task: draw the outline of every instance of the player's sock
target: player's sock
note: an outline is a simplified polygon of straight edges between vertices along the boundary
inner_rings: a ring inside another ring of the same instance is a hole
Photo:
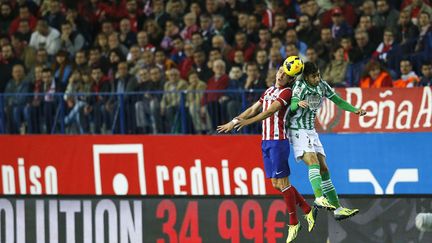
[[[290,186],[292,187],[296,197],[296,201],[300,208],[303,210],[304,214],[308,214],[309,213],[311,209],[310,205],[306,202],[303,196],[298,192],[294,186]]]
[[[288,210],[289,216],[289,225],[294,225],[298,224],[298,221],[296,213],[296,196],[292,186],[291,185],[281,190],[282,193]]]
[[[309,180],[310,182],[316,198],[323,196],[323,192],[321,186],[322,179],[321,178],[320,172],[320,168],[319,164],[313,164],[309,166],[308,167],[308,174]]]
[[[325,195],[326,195],[328,200],[331,204],[337,208],[340,208],[341,206],[339,202],[338,196],[330,178],[329,172],[324,172],[321,174],[322,180],[322,185],[321,183],[322,191]]]

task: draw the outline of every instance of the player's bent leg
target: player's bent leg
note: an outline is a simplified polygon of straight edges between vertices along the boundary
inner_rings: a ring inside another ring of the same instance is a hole
[[[338,196],[330,178],[330,174],[326,163],[325,156],[321,154],[318,154],[318,158],[320,163],[321,171],[320,171],[322,178],[322,184],[323,192],[327,197],[329,201],[332,205],[336,207],[336,209],[334,212],[334,216],[337,221],[342,220],[353,216],[357,214],[359,211],[358,209],[351,209],[345,208],[341,206],[339,201]]]

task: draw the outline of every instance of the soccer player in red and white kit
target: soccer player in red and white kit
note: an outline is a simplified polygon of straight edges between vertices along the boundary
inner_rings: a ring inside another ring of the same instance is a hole
[[[254,104],[230,122],[223,125],[218,126],[217,130],[219,133],[228,132],[235,128],[240,129],[245,126],[262,120],[262,152],[266,177],[271,179],[273,187],[281,192],[284,198],[289,214],[289,222],[287,242],[293,241],[296,237],[300,228],[300,224],[297,218],[296,211],[296,204],[299,205],[305,214],[305,218],[308,223],[308,230],[311,231],[315,225],[316,211],[315,207],[312,209],[303,197],[289,181],[290,170],[288,162],[290,147],[288,136],[285,124],[289,109],[292,92],[290,86],[295,81],[296,77],[287,76],[282,67],[277,72],[275,85],[267,89],[262,95],[259,101]]]

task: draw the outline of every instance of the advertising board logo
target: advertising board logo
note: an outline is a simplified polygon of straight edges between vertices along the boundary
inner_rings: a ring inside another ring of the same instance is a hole
[[[95,191],[96,195],[109,194],[119,195],[136,194],[145,195],[147,194],[145,173],[143,144],[109,144],[105,145],[99,144],[95,144],[93,147],[93,161],[94,169]]]

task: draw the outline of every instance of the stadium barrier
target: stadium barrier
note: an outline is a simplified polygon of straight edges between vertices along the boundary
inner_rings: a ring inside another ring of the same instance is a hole
[[[31,242],[41,243],[54,242],[112,243],[117,242],[191,242],[195,243],[206,242],[266,242],[271,243],[284,242],[287,234],[286,225],[288,218],[285,205],[282,199],[274,197],[159,197],[51,197],[8,197],[0,199],[0,242],[14,242],[18,243]],[[346,242],[355,243],[410,242],[423,243],[432,242],[432,233],[421,231],[416,228],[415,219],[417,214],[431,209],[431,195],[414,198],[393,196],[389,197],[348,197],[341,200],[342,205],[359,208],[361,212],[353,218],[340,222],[334,220],[331,213],[324,210],[319,210],[316,228],[310,233],[305,230],[300,231],[296,243],[320,243],[324,242],[339,243]],[[301,219],[301,223],[306,227],[306,222]]]
[[[190,136],[125,136],[119,135],[95,136],[85,135],[79,136],[51,135],[7,136],[0,136],[0,147],[2,151],[0,155],[0,194],[9,195],[244,195],[277,195],[278,193],[265,178],[260,145],[261,137],[256,135]],[[414,133],[321,134],[321,140],[324,146],[334,185],[340,194],[367,194],[371,195],[392,194],[431,194],[432,178],[429,173],[432,169],[432,152],[430,145],[432,133]],[[307,167],[302,163],[296,163],[290,154],[291,182],[304,194],[312,194],[307,177]]]
[[[220,91],[142,92],[125,93],[55,94],[0,94],[0,133],[6,134],[10,133],[77,134],[89,133],[100,134],[161,134],[194,134],[213,133],[217,124],[229,121],[239,113],[259,99],[263,90],[250,90],[246,91],[230,90]],[[337,108],[334,103],[326,99],[317,116],[317,126],[319,131],[326,132],[417,132],[432,131],[432,92],[430,87],[422,88],[396,89],[383,89],[337,88],[336,92],[349,102],[368,111],[368,115],[358,118],[354,115]],[[260,133],[260,124],[243,129],[242,133],[253,134]],[[201,111],[204,104],[206,109]]]

